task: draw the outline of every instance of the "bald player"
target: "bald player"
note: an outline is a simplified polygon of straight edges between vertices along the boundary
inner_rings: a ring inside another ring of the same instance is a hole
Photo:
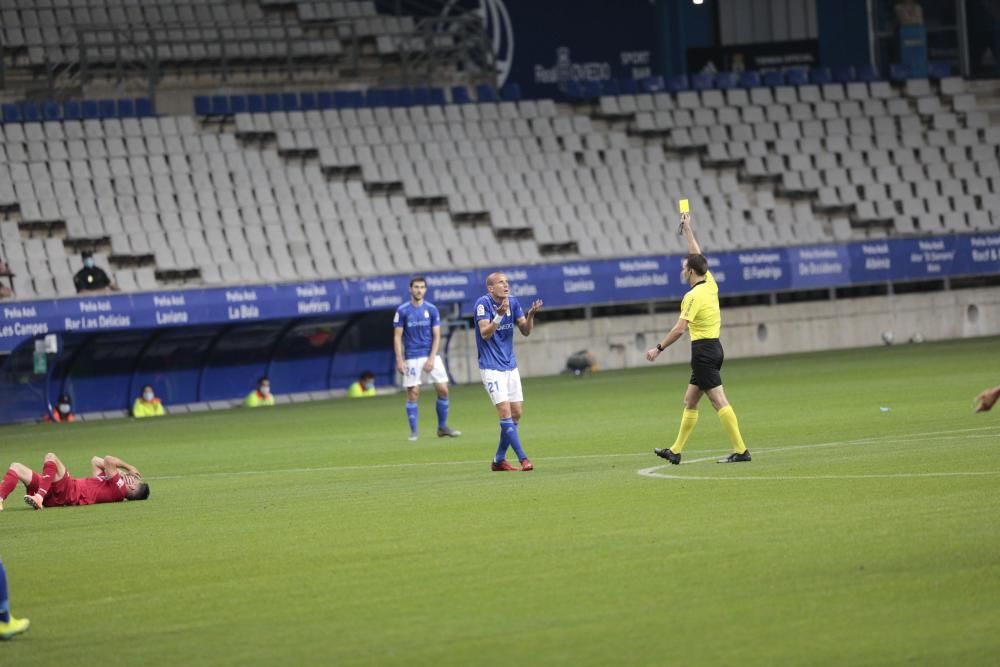
[[[544,303],[537,299],[525,313],[516,297],[511,296],[508,279],[502,271],[489,274],[486,282],[487,294],[477,300],[474,309],[479,335],[476,339],[479,366],[482,380],[496,409],[500,424],[500,442],[491,466],[492,471],[506,471],[519,470],[506,460],[506,452],[512,446],[520,462],[520,470],[529,471],[534,468],[521,446],[518,430],[518,424],[523,413],[523,394],[513,346],[515,325],[524,336],[529,336],[534,328],[535,316]]]

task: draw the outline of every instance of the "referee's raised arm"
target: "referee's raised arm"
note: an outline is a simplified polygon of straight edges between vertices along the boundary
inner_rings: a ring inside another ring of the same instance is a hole
[[[689,254],[702,254],[700,246],[695,238],[691,225],[691,218],[690,213],[681,213],[681,226],[687,242]]]

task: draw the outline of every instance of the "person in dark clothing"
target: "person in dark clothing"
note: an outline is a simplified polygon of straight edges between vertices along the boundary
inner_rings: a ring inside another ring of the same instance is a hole
[[[74,275],[74,283],[78,293],[90,291],[106,290],[113,287],[109,278],[105,271],[95,265],[91,251],[87,251],[82,254],[84,267]]]

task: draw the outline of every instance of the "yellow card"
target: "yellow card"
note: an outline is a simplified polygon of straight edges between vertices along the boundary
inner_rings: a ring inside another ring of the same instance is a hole
[[[680,199],[679,202],[679,212],[683,214],[684,213],[689,213],[689,199]]]

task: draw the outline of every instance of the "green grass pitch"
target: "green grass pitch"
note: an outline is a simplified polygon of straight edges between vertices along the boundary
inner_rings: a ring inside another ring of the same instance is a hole
[[[667,467],[649,451],[674,440],[689,369],[680,365],[527,381],[522,440],[537,469],[530,473],[491,473],[488,465],[497,441],[497,419],[481,386],[454,388],[451,423],[465,435],[447,442],[434,436],[434,401],[428,391],[421,398],[421,440],[408,443],[402,395],[124,422],[0,428],[1,456],[39,468],[45,451],[56,451],[75,474],[85,474],[90,455],[111,453],[137,464],[151,482],[152,498],[143,503],[31,511],[16,490],[0,515],[0,551],[9,573],[13,612],[33,620],[30,632],[0,646],[0,664],[275,665],[991,665],[1000,663],[1000,414],[973,415],[971,397],[1000,380],[1000,338],[727,362],[725,384],[754,458],[751,464],[720,466],[707,459],[727,454],[729,444],[707,400],[684,456],[693,463]]]

